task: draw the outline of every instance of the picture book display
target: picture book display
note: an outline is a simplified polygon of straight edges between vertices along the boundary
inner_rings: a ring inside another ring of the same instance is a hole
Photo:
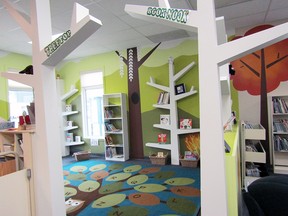
[[[192,119],[187,119],[181,118],[180,121],[180,127],[178,128],[183,129],[192,129]]]
[[[170,125],[170,115],[162,114],[160,116],[160,124],[165,125]]]
[[[162,134],[158,134],[158,143],[161,144],[166,144],[167,140],[167,134],[161,133]]]

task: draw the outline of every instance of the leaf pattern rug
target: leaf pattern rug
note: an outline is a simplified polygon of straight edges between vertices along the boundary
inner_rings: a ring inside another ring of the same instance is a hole
[[[187,215],[196,216],[200,208],[200,168],[194,168],[169,165],[164,166],[145,163],[114,162],[102,160],[88,160],[86,161],[80,161],[64,166],[63,171],[65,191],[66,210],[67,216],[107,216],[164,216],[185,216]]]

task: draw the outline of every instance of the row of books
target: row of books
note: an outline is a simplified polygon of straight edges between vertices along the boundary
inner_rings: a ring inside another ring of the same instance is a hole
[[[288,119],[279,119],[277,120],[273,120],[273,131],[276,132],[288,132]]]
[[[274,135],[274,150],[277,151],[288,151],[288,142],[287,138],[278,136],[277,134],[275,137]]]
[[[157,104],[169,104],[170,102],[170,93],[168,92],[160,92],[157,102]]]
[[[244,121],[245,125],[245,129],[262,129],[260,125],[259,124],[255,124],[247,121]]]
[[[288,113],[288,106],[285,100],[281,98],[273,98],[272,103],[273,101],[273,109],[274,113]]]
[[[247,176],[260,177],[260,172],[261,172],[259,168],[259,165],[257,165],[251,162],[247,163],[246,164],[246,174]]]
[[[106,131],[113,132],[118,132],[122,130],[117,128],[116,128],[113,123],[109,122],[111,121],[106,121],[105,123],[105,127]]]
[[[104,111],[104,117],[106,118],[110,118],[114,117],[113,110],[108,108],[105,108]]]
[[[107,147],[106,150],[106,157],[109,158],[121,158],[125,157],[123,155],[123,150],[120,148],[117,149],[116,147]]]

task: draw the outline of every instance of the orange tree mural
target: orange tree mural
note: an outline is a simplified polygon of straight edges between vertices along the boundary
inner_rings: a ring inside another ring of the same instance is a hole
[[[262,126],[266,129],[266,142],[263,146],[266,152],[267,164],[270,164],[269,147],[268,142],[269,138],[268,127],[268,118],[267,97],[267,93],[268,93],[274,90],[279,86],[280,82],[288,80],[288,38],[279,42],[269,46],[245,56],[230,63],[235,71],[235,75],[230,76],[233,81],[233,85],[236,90],[241,91],[246,90],[249,94],[254,95],[260,95],[260,122]],[[262,25],[251,29],[247,31],[244,35],[244,37],[269,28],[274,27],[271,25]],[[243,36],[238,36],[232,39],[235,40]]]

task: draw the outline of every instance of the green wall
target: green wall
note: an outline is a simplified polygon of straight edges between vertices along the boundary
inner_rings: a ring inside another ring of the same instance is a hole
[[[1,51],[0,52],[0,73],[9,71],[10,70],[16,71],[20,71],[24,69],[26,66],[31,65],[32,60],[31,57],[26,56],[24,55],[12,53],[8,53]],[[0,76],[0,89],[1,87],[0,96],[0,117],[8,121],[9,115],[8,92],[8,86],[7,79]]]
[[[139,69],[140,99],[141,104],[144,151],[145,157],[158,149],[145,147],[145,142],[156,142],[159,131],[151,126],[159,121],[159,114],[164,113],[158,109],[154,109],[152,105],[156,103],[160,91],[146,84],[152,75],[157,83],[168,86],[169,80],[168,57],[174,57],[175,72],[178,72],[193,61],[197,64],[177,82],[180,83],[185,83],[187,91],[193,86],[197,90],[199,89],[198,74],[197,40],[186,40],[185,41],[169,43],[162,43],[142,65]],[[79,100],[81,94],[80,76],[81,72],[96,71],[102,71],[103,75],[104,91],[106,94],[119,92],[128,93],[128,83],[127,68],[124,63],[124,74],[120,76],[120,60],[116,52],[108,52],[110,53],[101,54],[62,63],[61,67],[58,67],[57,72],[65,82],[65,91],[68,91],[74,84],[80,91],[67,102],[73,103]],[[192,118],[195,127],[199,127],[199,93],[183,100],[178,103],[179,113],[186,118]],[[156,44],[142,48],[138,48],[138,61],[156,45]],[[104,151],[102,144],[98,147],[91,148],[92,152],[100,153]],[[121,50],[120,52],[126,59],[127,55],[127,50]],[[84,145],[85,150],[91,147]],[[184,151],[183,143],[181,149]],[[150,117],[155,115],[155,119]],[[82,124],[80,121],[78,125]]]
[[[160,91],[146,84],[152,75],[157,83],[168,86],[169,80],[168,58],[173,56],[174,60],[175,73],[178,72],[194,60],[196,63],[194,67],[177,82],[180,83],[185,83],[187,91],[193,86],[197,91],[199,88],[197,40],[186,40],[178,42],[166,42],[161,44],[143,64],[139,69],[140,96],[141,104],[144,151],[145,156],[158,150],[144,146],[146,142],[152,142],[157,140],[157,135],[160,131],[151,125],[159,122],[159,114],[165,114],[165,111],[153,108],[153,106],[156,102]],[[66,93],[73,85],[80,90],[77,94],[72,96],[67,103],[71,103],[81,111],[81,91],[80,76],[81,72],[98,71],[102,71],[104,76],[103,79],[105,93],[117,93],[119,92],[128,93],[128,85],[127,68],[124,63],[124,74],[120,75],[120,62],[119,57],[115,52],[103,53],[75,60],[71,60],[63,62],[56,68],[56,73],[60,75],[61,79],[64,79]],[[199,93],[178,102],[179,112],[179,117],[192,118],[194,127],[199,127]],[[9,54],[3,53],[0,57],[0,71],[6,71],[10,68],[21,70],[31,63],[31,57],[17,54]],[[8,119],[7,80],[0,76],[1,93],[0,91],[0,104],[1,106],[0,117]],[[102,141],[98,147],[90,147],[90,140],[85,140],[84,149],[89,149],[96,153],[104,153],[104,145]],[[156,44],[146,47],[138,48],[138,60],[150,51]],[[238,114],[238,105],[237,92],[232,90],[233,109]],[[75,131],[78,135],[82,135],[82,122],[81,115],[77,115],[74,120],[79,126],[79,130]],[[181,151],[185,150],[183,143],[184,137],[180,137],[181,145]],[[127,57],[127,50],[120,50],[121,55]],[[83,146],[78,147],[73,147],[74,151],[82,150]]]

